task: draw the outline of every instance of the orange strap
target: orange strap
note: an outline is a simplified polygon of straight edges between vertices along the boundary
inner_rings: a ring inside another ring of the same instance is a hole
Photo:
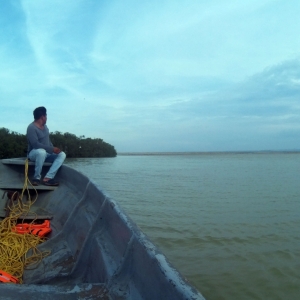
[[[42,228],[40,229],[33,229],[32,228],[31,233],[40,237],[44,237],[49,233],[51,232],[51,228]]]
[[[19,283],[19,280],[15,277],[1,270],[0,271],[0,282],[7,283]]]
[[[20,234],[33,233],[31,234],[37,235],[41,237],[43,237],[52,231],[50,227],[50,222],[49,220],[45,220],[44,223],[40,224],[35,224],[29,223],[31,224],[26,223],[18,224],[14,227],[13,226],[12,231]]]

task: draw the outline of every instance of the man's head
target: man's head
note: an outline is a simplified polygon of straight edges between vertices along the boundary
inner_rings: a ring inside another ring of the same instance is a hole
[[[45,107],[40,107],[36,108],[33,112],[35,122],[36,121],[40,119],[42,120],[45,125],[47,118],[47,112]]]

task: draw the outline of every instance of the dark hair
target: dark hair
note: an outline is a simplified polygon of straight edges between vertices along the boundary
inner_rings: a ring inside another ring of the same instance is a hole
[[[40,119],[41,116],[45,116],[47,115],[46,108],[44,107],[40,107],[36,108],[33,112],[34,118],[36,120]]]

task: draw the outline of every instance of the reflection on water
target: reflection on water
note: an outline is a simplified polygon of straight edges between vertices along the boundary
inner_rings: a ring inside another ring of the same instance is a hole
[[[300,291],[300,239],[299,235],[300,215],[300,189],[298,181],[300,166],[300,154],[250,154],[160,155],[126,155],[115,158],[87,159],[68,159],[66,163],[90,177],[124,208],[127,213],[162,251],[176,268],[195,285],[207,299],[299,299]]]

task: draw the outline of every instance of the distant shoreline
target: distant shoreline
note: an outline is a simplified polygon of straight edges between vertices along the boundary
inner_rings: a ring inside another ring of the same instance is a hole
[[[117,156],[149,156],[154,155],[152,156],[159,155],[198,155],[229,154],[299,154],[300,150],[258,150],[256,151],[206,151],[192,152],[194,151],[188,152],[118,152]]]

